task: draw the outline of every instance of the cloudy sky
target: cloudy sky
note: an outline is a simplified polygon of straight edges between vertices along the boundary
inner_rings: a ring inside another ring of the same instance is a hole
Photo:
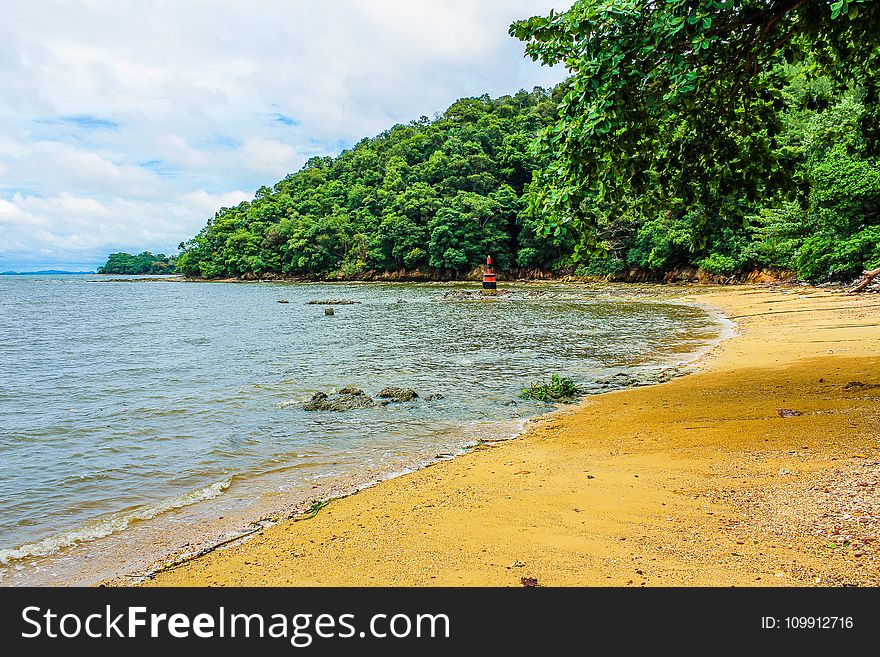
[[[314,155],[330,155],[397,124],[441,111],[458,98],[488,93],[495,96],[560,82],[565,72],[544,68],[522,57],[522,44],[506,34],[511,20],[570,6],[570,1],[538,0],[158,0],[151,2],[132,0],[0,0],[0,241],[0,270],[94,269],[114,250],[176,253],[176,244],[194,235],[217,208],[251,198],[258,187],[278,181]]]

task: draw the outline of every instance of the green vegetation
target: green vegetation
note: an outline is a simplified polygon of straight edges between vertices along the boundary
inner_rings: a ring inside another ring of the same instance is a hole
[[[97,274],[121,274],[128,275],[151,274],[164,274],[177,273],[177,256],[170,257],[163,254],[153,254],[149,252],[143,252],[137,255],[120,252],[111,254],[106,263],[97,270]]]
[[[484,96],[459,100],[433,121],[425,117],[364,140],[335,158],[317,157],[270,188],[262,186],[252,201],[220,210],[193,239],[183,244],[176,266],[187,276],[354,278],[401,271],[450,280],[466,274],[491,254],[502,272],[539,268],[591,277],[660,276],[677,268],[694,267],[724,278],[758,269],[786,269],[809,281],[846,280],[880,265],[880,29],[880,3],[857,0],[577,0],[568,12],[514,22],[510,33],[526,42],[526,54],[544,64],[564,64],[573,75],[551,92],[540,89],[494,99]]]
[[[601,254],[585,256],[578,273],[600,275],[628,266],[660,273],[681,266],[697,266],[719,277],[756,269],[780,268],[795,271],[800,278],[814,282],[852,279],[862,271],[880,266],[880,160],[871,149],[869,132],[873,127],[862,91],[834,92],[828,77],[809,77],[805,65],[784,65],[790,83],[780,91],[779,129],[773,140],[772,157],[785,162],[796,189],[786,198],[777,197],[749,199],[730,196],[727,220],[717,217],[707,224],[699,212],[682,204],[650,218],[623,215],[603,220],[596,230],[597,242],[610,257]]]
[[[304,514],[289,518],[295,521],[299,521],[313,519],[320,511],[326,507],[333,501],[339,498],[332,498],[324,500],[314,500]]]
[[[874,128],[862,90],[835,92],[829,78],[809,76],[807,65],[783,65],[790,82],[780,91],[779,128],[773,139],[772,156],[785,164],[796,189],[786,197],[729,197],[728,214],[706,223],[699,211],[681,204],[649,218],[635,214],[616,216],[603,220],[596,229],[597,242],[606,253],[583,256],[578,274],[607,275],[625,267],[645,269],[659,274],[679,266],[697,266],[720,277],[758,269],[778,268],[795,271],[800,278],[811,281],[852,280],[864,270],[880,267],[880,160],[872,149],[869,132]]]
[[[521,397],[525,399],[533,399],[544,402],[555,402],[569,400],[574,398],[582,394],[582,392],[572,379],[561,377],[557,374],[553,374],[548,382],[540,383],[533,383],[527,388],[523,388],[521,392]]]
[[[526,42],[526,54],[545,64],[563,64],[573,73],[563,86],[558,120],[542,131],[533,153],[548,164],[536,172],[529,200],[545,234],[573,231],[580,237],[574,254],[590,268],[591,259],[608,254],[628,265],[659,271],[690,263],[722,276],[751,267],[791,267],[807,279],[847,278],[880,261],[877,242],[880,213],[877,160],[880,148],[877,101],[880,94],[880,4],[863,0],[663,0],[578,0],[568,12],[514,22],[510,33]]]
[[[538,159],[530,159],[525,149],[531,134],[552,115],[552,96],[541,91],[493,100],[482,98],[460,100],[438,120],[397,127],[334,158],[316,159],[269,190],[263,187],[253,201],[221,210],[185,248],[176,265],[186,275],[208,277],[284,274],[323,278],[408,269],[453,278],[481,263],[491,253],[503,270],[537,267],[594,277],[616,277],[633,268],[657,275],[681,267],[699,267],[719,277],[768,268],[791,270],[809,281],[850,279],[880,264],[880,165],[870,143],[874,123],[863,90],[836,91],[829,77],[813,75],[808,63],[780,65],[788,82],[780,91],[771,155],[786,166],[795,187],[790,195],[765,197],[729,194],[724,215],[707,222],[704,213],[681,202],[652,216],[631,209],[601,218],[594,231],[597,249],[577,251],[577,232],[571,223],[554,224],[548,217],[529,214],[527,183]],[[752,131],[763,134],[767,127],[755,124]],[[467,155],[453,153],[467,143]],[[468,110],[471,121],[458,120]]]
[[[261,187],[253,201],[220,210],[201,232],[183,246],[177,267],[189,277],[258,276],[270,273],[316,277],[357,276],[372,271],[420,270],[451,279],[475,267],[490,253],[501,268],[558,266],[572,252],[573,242],[561,233],[550,239],[537,236],[534,220],[524,209],[523,192],[540,162],[528,153],[528,147],[540,128],[552,122],[559,99],[538,87],[530,93],[522,92],[492,100],[487,96],[459,100],[433,121],[425,117],[362,141],[336,158],[311,158],[302,169],[269,188]]]

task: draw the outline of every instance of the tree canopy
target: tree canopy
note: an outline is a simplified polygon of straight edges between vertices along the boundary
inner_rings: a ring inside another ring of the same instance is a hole
[[[857,0],[577,0],[568,12],[514,22],[510,32],[526,42],[526,54],[543,63],[564,65],[572,76],[552,90],[537,89],[508,96],[463,98],[432,119],[423,117],[361,141],[336,157],[313,157],[299,170],[233,208],[221,208],[194,238],[182,244],[177,266],[185,275],[201,277],[255,277],[360,278],[390,272],[446,279],[459,277],[491,255],[501,270],[535,268],[590,276],[657,277],[692,266],[723,277],[769,268],[792,270],[808,281],[843,280],[880,266],[880,119],[878,99],[880,3]]]
[[[117,274],[128,275],[151,274],[168,274],[177,272],[176,263],[176,256],[169,257],[164,254],[156,254],[146,251],[137,255],[121,252],[109,254],[106,264],[97,269],[97,274]]]
[[[695,216],[693,232],[698,247],[706,244],[705,226],[712,221],[742,221],[742,201],[784,197],[797,190],[785,152],[778,148],[785,88],[792,63],[807,62],[796,72],[808,76],[823,76],[836,91],[857,90],[866,109],[859,125],[867,155],[877,155],[880,132],[877,127],[878,73],[880,66],[880,3],[867,0],[577,0],[569,11],[515,22],[509,32],[525,42],[527,55],[546,65],[563,64],[571,73],[559,109],[559,119],[541,133],[535,153],[549,163],[535,174],[533,203],[548,232],[573,225],[588,252],[600,247],[596,231],[612,217],[632,212],[648,219],[682,206]]]
[[[182,246],[178,267],[190,277],[257,277],[273,274],[310,277],[365,276],[373,272],[419,271],[424,275],[452,278],[483,262],[491,254],[501,268],[550,267],[570,255],[574,243],[563,235],[550,238],[538,236],[533,217],[525,211],[523,194],[541,160],[529,153],[529,145],[539,130],[553,121],[559,98],[541,88],[493,99],[487,96],[460,99],[432,121],[425,116],[406,125],[397,125],[374,138],[367,138],[335,157],[313,157],[299,170],[270,187],[261,187],[253,200],[219,210],[199,234]]]

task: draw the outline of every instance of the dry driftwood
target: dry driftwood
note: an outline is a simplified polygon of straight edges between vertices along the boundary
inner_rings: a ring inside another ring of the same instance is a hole
[[[856,293],[860,292],[869,286],[873,282],[876,277],[880,276],[880,268],[864,271],[862,276],[849,291],[849,293]]]

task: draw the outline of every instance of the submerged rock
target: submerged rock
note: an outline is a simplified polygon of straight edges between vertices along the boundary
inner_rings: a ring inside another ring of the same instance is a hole
[[[641,382],[634,376],[624,372],[620,372],[608,378],[597,380],[596,385],[602,389],[619,389],[638,386]]]
[[[486,297],[482,289],[478,290],[451,290],[446,292],[441,299],[445,300],[476,300],[485,299]],[[490,296],[499,297],[503,297],[512,296],[513,293],[509,290],[504,289],[500,289]]]
[[[343,411],[361,409],[370,407],[374,405],[372,398],[362,390],[357,388],[350,388],[346,387],[332,395],[328,395],[322,392],[315,393],[309,402],[307,402],[302,408],[307,411]]]
[[[412,400],[420,396],[413,390],[409,388],[393,387],[386,387],[378,393],[377,397],[395,402],[404,402]]]
[[[330,307],[326,307],[328,308],[325,308],[324,312],[326,316],[334,316],[335,314],[334,308]]]
[[[380,391],[375,399],[372,398],[361,389],[353,387],[344,387],[337,392],[329,395],[323,392],[316,392],[309,401],[304,404],[302,408],[307,411],[344,411],[386,406],[391,403],[413,401],[419,398],[419,394],[409,388],[390,386]],[[442,399],[444,395],[438,394],[433,394],[425,397],[426,401]],[[284,406],[290,405],[285,403]]]
[[[585,390],[588,394],[595,394],[615,390],[665,383],[687,371],[685,367],[675,366],[656,371],[642,371],[635,374],[624,372],[620,372],[608,378],[600,379],[586,385]]]
[[[316,392],[309,401],[302,407],[307,411],[322,410],[322,407],[328,398],[328,394],[321,392]]]

